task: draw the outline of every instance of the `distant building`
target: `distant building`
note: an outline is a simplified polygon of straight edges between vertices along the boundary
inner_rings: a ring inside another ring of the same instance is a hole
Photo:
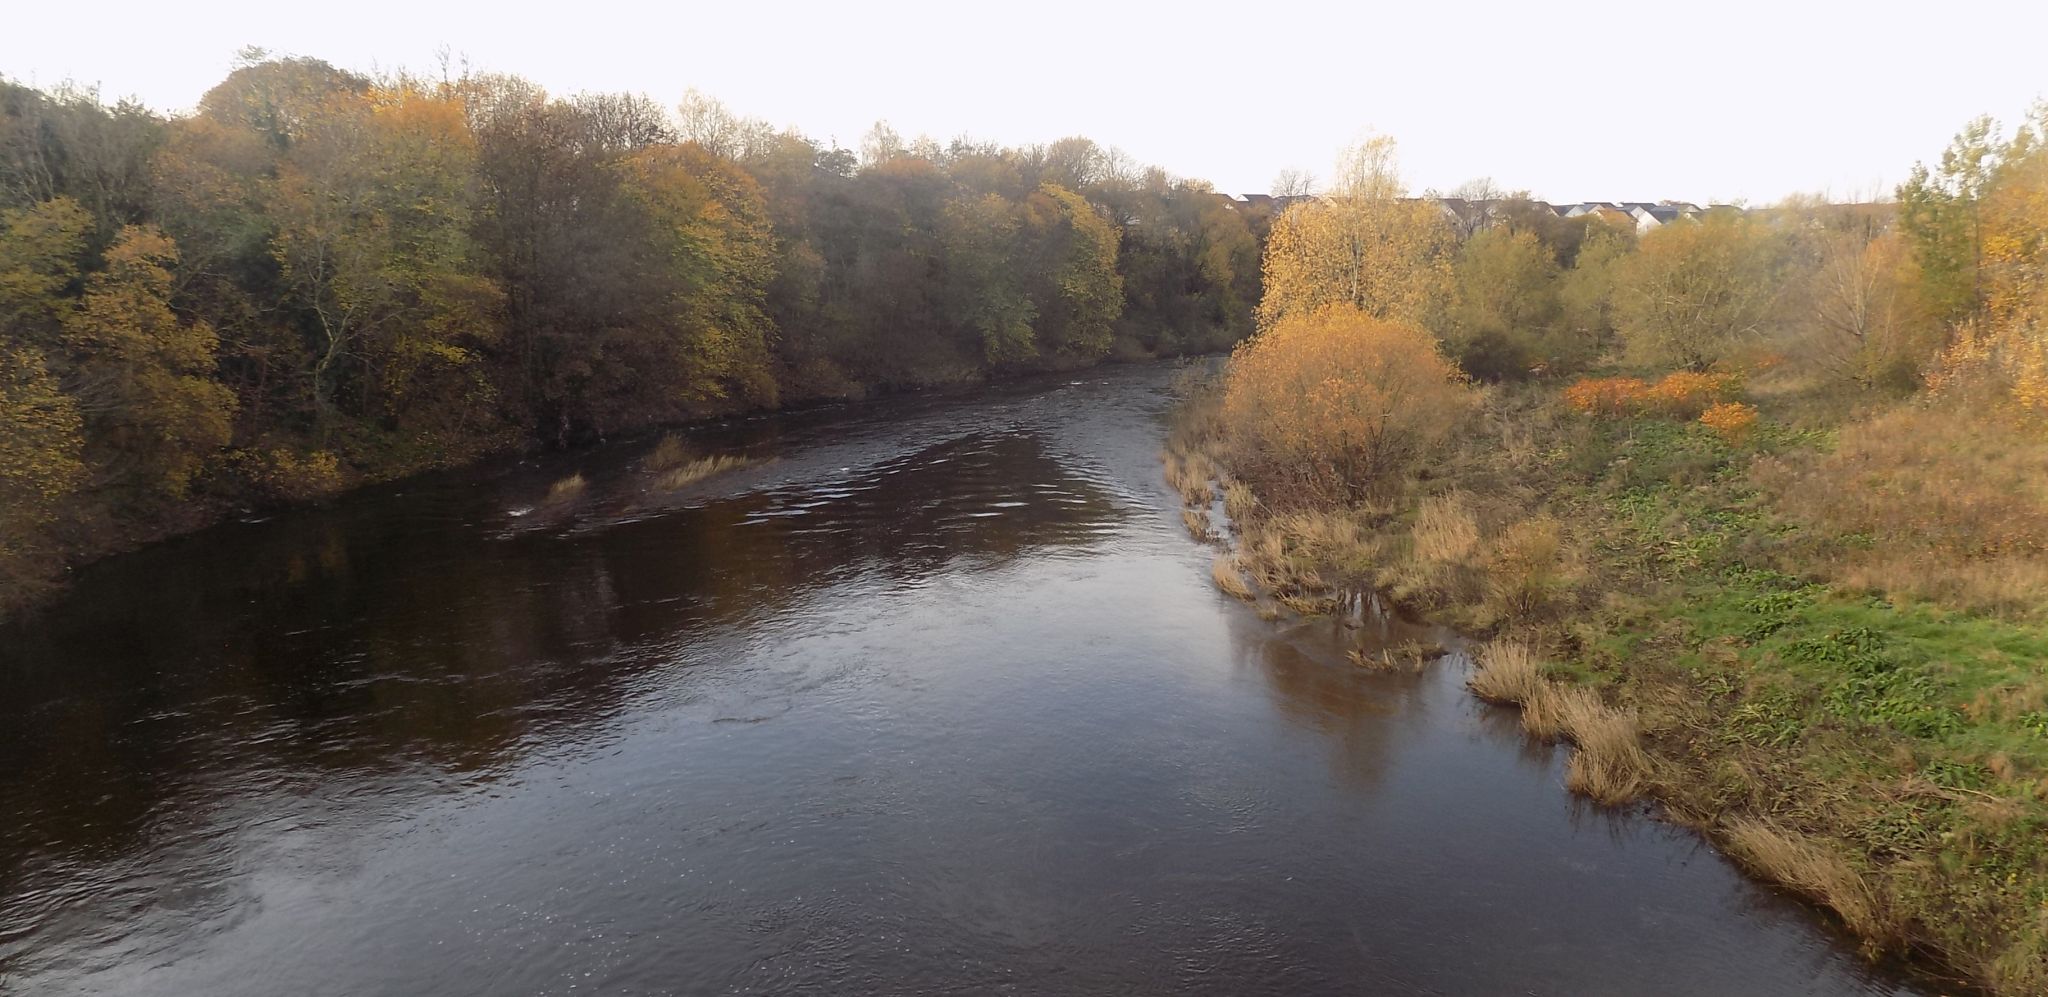
[[[1695,220],[1711,214],[1745,211],[1740,206],[1719,204],[1704,208],[1690,202],[1675,201],[1647,202],[1591,201],[1570,204],[1557,204],[1541,201],[1525,201],[1536,209],[1566,219],[1592,217],[1611,226],[1633,228],[1639,235],[1679,220]],[[1428,201],[1434,204],[1448,223],[1462,235],[1468,235],[1491,226],[1510,214],[1509,205],[1517,202],[1504,199],[1472,200],[1453,197],[1402,198],[1407,202]],[[1276,214],[1301,201],[1317,199],[1317,195],[1290,195],[1248,194],[1239,196],[1221,195],[1232,208],[1255,209]]]

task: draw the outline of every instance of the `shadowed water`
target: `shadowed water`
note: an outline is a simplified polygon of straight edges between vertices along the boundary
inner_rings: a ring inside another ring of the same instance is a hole
[[[234,524],[94,567],[50,614],[0,634],[0,993],[145,995],[1098,993],[1107,994],[1915,994],[1924,990],[1862,962],[1819,916],[1746,881],[1687,832],[1573,802],[1561,788],[1561,753],[1523,742],[1510,716],[1465,696],[1456,658],[1416,675],[1370,675],[1345,662],[1342,629],[1328,623],[1266,624],[1208,586],[1209,550],[1188,539],[1157,463],[1170,370],[1144,366],[1017,388],[976,400],[927,399],[746,422],[700,434],[701,446],[768,460],[670,496],[651,494],[632,464],[647,443],[420,479],[263,522]],[[592,484],[573,508],[545,507],[549,482],[579,470]]]

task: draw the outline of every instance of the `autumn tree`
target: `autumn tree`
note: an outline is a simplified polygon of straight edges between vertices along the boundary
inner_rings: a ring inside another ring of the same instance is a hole
[[[1547,247],[1531,232],[1495,226],[1481,231],[1465,241],[1456,258],[1453,297],[1447,312],[1444,334],[1446,348],[1466,372],[1480,378],[1499,379],[1520,376],[1537,367],[1559,365],[1551,335],[1560,310],[1556,291],[1560,272]],[[1584,356],[1575,351],[1570,364],[1584,361]]]
[[[1816,226],[1805,240],[1804,259],[1789,293],[1793,327],[1799,331],[1792,349],[1812,366],[1827,375],[1867,387],[1881,385],[1912,387],[1918,383],[1921,367],[1931,360],[1940,343],[1939,329],[1925,298],[1925,289],[1904,237],[1899,232],[1855,226]]]
[[[1762,226],[1741,215],[1711,215],[1699,221],[1665,226],[1643,236],[1636,253],[1623,263],[1616,278],[1613,307],[1616,328],[1629,354],[1641,364],[1704,370],[1760,336],[1772,314],[1776,291],[1772,238]]]
[[[0,612],[5,612],[45,582],[60,560],[47,529],[84,478],[82,423],[74,401],[62,391],[37,351],[22,344],[0,341],[0,427],[6,427],[0,434]]]
[[[1953,322],[1976,315],[1984,303],[1980,277],[1984,238],[1981,201],[1996,169],[2000,139],[1996,128],[1989,117],[1978,117],[1957,134],[1935,165],[1916,164],[1898,191],[1901,228],[1908,238],[1923,276],[1929,302],[1940,317]]]
[[[1435,339],[1417,324],[1373,316],[1341,302],[1311,311],[1285,314],[1233,353],[1226,377],[1223,406],[1235,471],[1270,484],[1261,495],[1354,499],[1396,486],[1398,474],[1445,438],[1470,400],[1459,370],[1439,353]]]
[[[324,437],[337,428],[346,402],[356,414],[400,412],[414,401],[452,406],[454,423],[483,418],[491,403],[489,385],[468,372],[478,359],[477,346],[495,335],[502,293],[482,272],[472,237],[475,149],[459,103],[403,80],[365,93],[335,92],[308,115],[282,161],[266,209],[277,225],[271,248],[292,303],[302,310],[311,339],[307,390],[316,423]]]
[[[1443,300],[1450,282],[1453,243],[1447,221],[1432,203],[1406,198],[1397,171],[1393,139],[1379,135],[1345,152],[1325,197],[1292,206],[1273,224],[1264,263],[1264,296],[1259,308],[1260,325],[1269,325],[1292,312],[1317,310],[1329,304],[1346,303],[1376,317],[1418,322]]]
[[[1113,323],[1123,309],[1122,280],[1117,271],[1119,232],[1080,195],[1056,184],[1046,183],[1024,201],[1024,224],[1032,245],[1024,250],[1036,265],[1032,290],[1038,318],[1034,328],[1040,354],[1064,364],[1092,361],[1106,354],[1111,343]]]
[[[171,309],[172,272],[179,256],[172,241],[151,226],[129,226],[106,252],[104,268],[90,275],[80,302],[66,318],[67,386],[86,422],[89,456],[99,475],[111,483],[167,498],[180,498],[230,439],[236,398],[215,379],[217,337],[207,323],[182,321]]]
[[[60,348],[63,325],[72,305],[70,300],[81,277],[80,261],[86,250],[93,221],[89,213],[71,199],[62,197],[0,212],[0,329],[12,345],[29,346],[45,353]]]
[[[1566,352],[1590,358],[1599,354],[1615,337],[1613,305],[1622,266],[1633,251],[1635,238],[1633,229],[1624,229],[1596,221],[1582,229],[1583,237],[1575,247],[1571,265],[1560,276],[1557,287],[1559,313],[1557,331]]]
[[[654,374],[660,417],[676,418],[689,414],[697,403],[732,398],[755,404],[772,404],[776,393],[768,356],[772,332],[762,308],[764,291],[774,274],[773,236],[758,185],[743,171],[694,144],[650,146],[624,160],[625,195],[646,214],[641,291],[646,307],[638,327],[620,331],[654,345],[664,361],[658,366],[620,373],[621,388]]]

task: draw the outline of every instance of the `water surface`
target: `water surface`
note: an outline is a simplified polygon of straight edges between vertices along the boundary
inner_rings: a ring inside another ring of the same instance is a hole
[[[232,524],[91,568],[52,613],[0,635],[0,992],[43,995],[1016,994],[1916,994],[1930,991],[1860,961],[1825,920],[1743,878],[1688,832],[1575,802],[1561,788],[1561,752],[1524,742],[1511,717],[1465,696],[1456,659],[1415,675],[1369,675],[1343,660],[1348,634],[1328,623],[1265,624],[1208,585],[1210,550],[1188,539],[1157,465],[1170,370],[1141,366],[1009,389],[976,399],[924,399],[750,421],[698,434],[701,447],[771,459],[675,496],[651,495],[631,466],[646,442],[414,480],[263,522]],[[578,470],[592,486],[574,509],[540,507],[550,482]]]

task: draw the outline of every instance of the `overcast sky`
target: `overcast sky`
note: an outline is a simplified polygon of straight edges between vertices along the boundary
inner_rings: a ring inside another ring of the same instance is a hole
[[[637,90],[669,104],[692,86],[742,112],[852,147],[878,118],[905,134],[1033,143],[1078,133],[1231,192],[1263,191],[1288,166],[1325,174],[1336,150],[1371,128],[1396,136],[1410,186],[1448,188],[1479,175],[1554,200],[1775,200],[1794,191],[1866,197],[1896,184],[1915,160],[1932,158],[1966,119],[1984,112],[2010,124],[2048,90],[2048,0],[1945,0],[1939,4],[1797,0],[1672,3],[1271,3],[1124,5],[1107,0],[931,3],[670,3],[653,12],[610,1],[460,4],[431,1],[13,4],[0,35],[0,74],[44,86],[70,78],[171,111],[185,109],[229,71],[241,46],[319,57],[349,69],[430,68],[444,45],[479,67],[525,75],[554,92]]]

